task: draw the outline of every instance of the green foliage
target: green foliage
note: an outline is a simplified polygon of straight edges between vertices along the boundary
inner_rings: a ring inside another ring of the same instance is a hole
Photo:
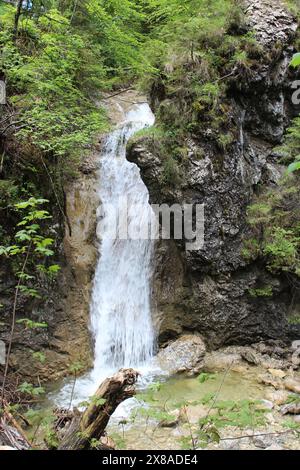
[[[84,368],[84,365],[79,361],[77,361],[73,363],[69,366],[69,372],[74,375],[76,375],[81,372]]]
[[[165,161],[164,159],[163,168],[163,183],[164,183],[171,186],[177,186],[180,181],[180,172],[177,164],[175,159],[171,156],[169,156]]]
[[[94,404],[95,406],[99,407],[105,404],[106,403],[106,399],[97,397],[98,396],[95,396],[91,398],[90,403]]]
[[[300,323],[300,315],[294,314],[288,317],[288,323],[291,325],[299,325]]]
[[[94,438],[93,437],[90,441],[90,445],[91,449],[98,450],[101,448],[101,441]]]
[[[18,388],[17,390],[21,393],[26,394],[33,397],[37,397],[45,393],[45,391],[43,387],[36,387],[32,385],[33,384],[27,382],[23,382]]]
[[[123,436],[120,434],[115,432],[111,434],[110,435],[110,436],[115,444],[116,445],[116,449],[122,450],[126,449],[126,443]]]
[[[233,135],[230,133],[226,133],[228,134],[219,134],[217,140],[217,142],[221,149],[224,151],[232,144],[233,140]]]
[[[23,324],[24,324],[26,329],[31,329],[46,328],[48,327],[47,323],[43,322],[36,322],[30,319],[27,318],[17,319],[16,323]]]
[[[216,410],[215,414],[207,416],[199,421],[200,426],[204,426],[210,424],[214,426],[218,429],[228,426],[235,426],[241,428],[250,427],[257,427],[265,423],[264,413],[267,411],[261,407],[259,402],[247,399],[236,401],[231,400],[223,401],[219,401],[211,404],[212,409]]]
[[[273,295],[273,291],[272,286],[267,286],[263,288],[249,289],[249,292],[252,297],[270,297]]]
[[[300,424],[295,421],[294,420],[290,418],[291,419],[286,419],[282,424],[284,427],[292,430],[298,432],[298,433],[300,437]]]
[[[39,351],[35,351],[37,352],[32,352],[32,354],[33,358],[34,358],[39,362],[42,364],[45,363],[46,359],[46,358],[45,354]]]
[[[283,145],[278,149],[282,152],[284,160],[291,162],[292,158],[294,161],[288,165],[287,174],[300,171],[300,118],[298,115],[292,122],[291,126],[288,128]],[[295,53],[289,66],[296,68],[300,66],[300,53]]]
[[[0,180],[0,208],[5,208],[13,206],[16,201],[17,203],[18,192],[18,188],[14,180],[8,179],[6,180]]]
[[[300,53],[295,53],[297,54],[294,54],[291,63],[290,61],[290,66],[294,67],[295,68],[299,67],[300,65]]]
[[[295,162],[291,163],[288,167],[288,173],[292,173],[300,169],[300,161],[297,159]]]
[[[156,67],[155,73],[146,74],[148,87],[156,89],[163,89],[165,97],[162,101],[157,112],[157,121],[160,126],[179,131],[178,140],[182,137],[194,132],[201,133],[207,126],[211,126],[214,131],[212,135],[216,140],[219,134],[224,135],[220,139],[219,143],[221,147],[226,147],[232,142],[232,136],[227,131],[228,124],[224,115],[226,111],[223,106],[225,101],[226,83],[220,78],[230,74],[234,67],[250,66],[254,60],[250,57],[256,45],[253,35],[239,33],[244,25],[244,15],[238,3],[232,0],[203,0],[199,2],[185,2],[184,6],[180,0],[157,0],[148,2],[148,8],[147,23],[149,32],[145,45],[145,52],[151,64]]]
[[[53,450],[57,448],[59,444],[59,439],[55,430],[51,428],[47,427],[46,427],[44,435],[44,440],[48,448],[48,449]]]
[[[44,265],[43,275],[48,274],[50,280],[58,270],[56,265],[51,265],[47,268],[47,258],[51,257],[55,252],[49,247],[53,244],[53,239],[44,235],[44,222],[51,218],[50,214],[45,210],[41,208],[48,201],[44,199],[31,197],[27,200],[13,204],[19,220],[16,225],[15,241],[15,245],[0,246],[0,256],[5,256],[10,261],[12,269],[16,277],[15,298],[21,293],[24,298],[33,299],[42,299],[39,287],[41,280],[41,271],[40,267]],[[31,330],[44,329],[48,327],[47,323],[40,319],[24,318],[20,318],[15,321],[20,325],[24,325],[26,330]]]
[[[300,238],[295,236],[293,230],[289,230],[279,227],[275,228],[270,230],[269,234],[268,241],[264,246],[263,251],[264,254],[268,255],[269,259],[268,265],[271,271],[277,271],[280,269],[286,271],[293,268],[297,274],[300,268],[299,259],[299,254],[298,252],[300,244]]]
[[[250,206],[248,212],[248,220],[257,235],[256,239],[245,240],[243,253],[248,260],[254,259],[259,256],[264,259],[267,267],[271,272],[279,272],[281,271],[293,273],[300,276],[300,210],[298,202],[300,194],[300,189],[297,183],[296,176],[287,176],[279,182],[278,186],[266,192],[264,192],[258,197],[258,201]]]
[[[300,404],[300,396],[295,394],[291,394],[290,396],[289,394],[287,401],[286,399],[286,404]]]
[[[244,240],[244,245],[241,251],[242,256],[245,260],[250,261],[254,259],[259,255],[260,251],[260,246],[259,241],[254,238],[252,238]]]
[[[0,69],[6,80],[9,99],[18,117],[13,127],[15,136],[28,151],[29,158],[33,151],[41,152],[51,162],[57,163],[62,171],[71,173],[82,155],[94,140],[94,136],[107,128],[107,121],[104,109],[98,106],[102,91],[109,90],[114,86],[125,82],[146,70],[153,70],[142,50],[145,15],[142,11],[140,2],[125,0],[121,2],[98,0],[88,0],[74,4],[68,0],[63,2],[52,1],[40,3],[34,1],[31,10],[22,10],[16,41],[13,34],[14,22],[14,9],[9,7],[6,14],[0,17],[0,45],[2,50]]]
[[[198,377],[199,382],[202,383],[203,383],[209,380],[214,380],[216,378],[215,374],[202,372]]]
[[[51,217],[48,211],[40,209],[40,205],[47,203],[48,201],[44,199],[37,199],[32,197],[27,200],[14,204],[16,211],[22,214],[22,218],[20,222],[17,223],[17,227],[23,227],[15,233],[16,244],[9,246],[0,246],[0,254],[9,257],[25,254],[30,247],[33,255],[37,259],[42,256],[45,257],[53,256],[53,251],[48,248],[53,244],[52,238],[44,237],[41,233],[41,222]],[[17,277],[21,279],[28,280],[33,279],[33,276],[21,270],[16,272]],[[34,289],[29,289],[25,286],[20,286],[23,290],[31,295],[35,295]]]
[[[155,382],[151,383],[148,387],[148,390],[155,392],[160,391],[161,387],[161,383],[159,382]]]
[[[13,10],[13,6],[1,0],[0,3],[0,15],[4,15],[12,11]]]

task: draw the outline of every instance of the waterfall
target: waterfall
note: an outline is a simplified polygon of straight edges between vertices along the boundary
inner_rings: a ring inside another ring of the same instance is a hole
[[[111,236],[111,229],[117,209],[127,207],[128,220],[135,233],[142,233],[145,226],[156,222],[150,205],[148,191],[141,178],[139,168],[126,160],[126,145],[130,137],[140,130],[154,123],[154,117],[147,103],[137,104],[126,114],[124,122],[107,136],[100,158],[99,205],[97,233],[99,240],[99,256],[95,272],[90,310],[90,328],[94,343],[94,363],[92,371],[77,381],[75,393],[73,397],[74,406],[94,393],[102,380],[122,367],[135,367],[142,371],[151,371],[150,361],[153,354],[155,336],[151,316],[150,302],[151,292],[151,261],[154,245],[153,239],[140,237],[124,239]],[[69,402],[73,384],[67,383],[55,397],[55,401],[61,405]]]
[[[100,171],[101,179],[99,194],[101,203],[100,210],[102,217],[99,232],[100,239],[99,248],[99,258],[94,279],[91,307],[91,329],[95,342],[95,354],[92,380],[99,384],[99,377],[103,377],[119,367],[138,366],[146,364],[153,354],[154,334],[151,317],[150,304],[151,274],[151,261],[153,250],[153,241],[148,239],[114,239],[108,235],[114,220],[110,220],[120,209],[125,211],[127,204],[128,221],[135,229],[143,231],[143,225],[153,217],[149,201],[148,191],[141,178],[138,167],[126,160],[126,145],[129,138],[139,130],[154,123],[154,116],[147,104],[138,104],[127,114],[124,122],[107,137],[102,154]]]

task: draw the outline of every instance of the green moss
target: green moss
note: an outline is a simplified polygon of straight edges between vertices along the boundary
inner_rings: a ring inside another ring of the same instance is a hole
[[[219,134],[217,138],[217,143],[221,150],[225,151],[232,143],[234,139],[233,135],[230,133],[226,133],[228,134]]]
[[[288,318],[288,323],[292,325],[299,325],[300,323],[300,314],[295,314],[289,317]]]
[[[181,179],[180,170],[178,165],[175,159],[171,156],[169,156],[163,163],[163,183],[170,186],[176,186],[180,183]]]
[[[250,261],[256,259],[260,252],[261,251],[259,242],[255,238],[251,238],[244,241],[244,246],[241,251],[241,255],[246,261]]]
[[[249,294],[253,297],[270,297],[273,295],[273,291],[272,286],[266,286],[262,288],[250,289],[249,290]]]

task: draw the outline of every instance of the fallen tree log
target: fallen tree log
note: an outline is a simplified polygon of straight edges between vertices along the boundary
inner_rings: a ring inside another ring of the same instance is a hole
[[[20,426],[10,412],[8,405],[3,402],[4,407],[2,413],[0,420],[0,438],[1,444],[5,446],[9,446],[17,450],[29,450],[31,447],[31,445]]]
[[[86,450],[91,448],[91,443],[94,439],[99,440],[104,433],[106,427],[111,416],[119,404],[126,399],[135,395],[135,386],[139,373],[131,369],[121,369],[116,374],[109,378],[105,379],[98,389],[96,393],[92,398],[90,404],[82,414],[74,417],[66,433],[58,447],[58,450]]]

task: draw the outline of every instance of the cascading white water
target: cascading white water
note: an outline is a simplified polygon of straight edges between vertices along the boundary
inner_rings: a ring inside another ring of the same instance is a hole
[[[99,248],[99,259],[95,274],[91,307],[91,327],[95,342],[95,355],[92,380],[99,384],[99,378],[120,367],[137,366],[145,364],[151,357],[153,352],[154,336],[150,310],[151,260],[153,249],[153,240],[114,239],[106,234],[110,229],[116,212],[111,209],[126,210],[122,206],[127,205],[127,212],[132,219],[130,223],[138,227],[152,219],[152,210],[149,204],[148,192],[140,176],[138,167],[126,160],[126,144],[129,138],[139,130],[154,123],[154,116],[147,104],[138,104],[126,116],[125,122],[108,136],[101,159],[101,176],[100,197],[102,218],[100,232],[101,242]]]
[[[134,227],[135,231],[143,233],[143,226],[156,223],[149,201],[148,191],[141,178],[139,168],[126,160],[126,145],[130,137],[138,131],[154,123],[154,116],[146,102],[134,106],[126,115],[124,122],[107,137],[100,159],[99,216],[100,220],[97,231],[99,236],[99,257],[94,278],[91,306],[90,310],[91,322],[90,328],[94,339],[94,366],[92,371],[77,381],[72,404],[77,404],[95,392],[101,381],[121,367],[135,367],[143,371],[150,364],[154,346],[154,331],[151,316],[150,304],[151,290],[151,259],[153,252],[154,242],[150,239],[128,239],[112,238],[110,232],[116,212],[122,204],[126,204],[130,225]],[[67,383],[55,398],[56,402],[62,405],[69,402],[73,384]]]

